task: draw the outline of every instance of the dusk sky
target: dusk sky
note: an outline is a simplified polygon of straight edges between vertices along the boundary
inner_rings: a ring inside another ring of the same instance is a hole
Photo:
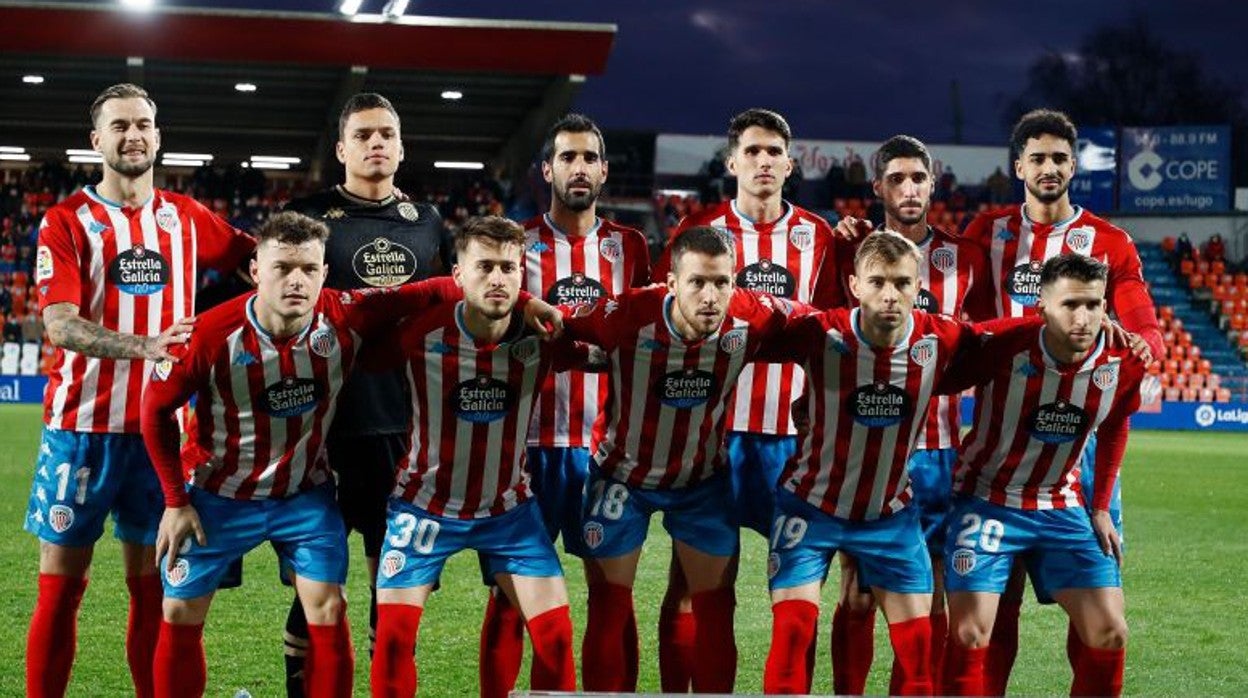
[[[1171,48],[1199,55],[1208,73],[1235,87],[1248,85],[1248,54],[1242,39],[1248,23],[1248,3],[1238,0],[1167,2],[1136,0],[1050,0],[1044,3],[978,0],[855,2],[827,0],[716,0],[571,3],[564,0],[412,0],[407,14],[616,23],[620,27],[605,75],[591,76],[576,105],[607,128],[698,134],[721,134],[731,114],[751,106],[767,106],[785,113],[799,138],[875,140],[903,131],[933,142],[949,142],[953,135],[950,82],[960,81],[966,144],[1001,145],[1007,134],[1001,120],[1002,107],[1023,88],[1028,67],[1045,51],[1074,52],[1091,29],[1142,15]],[[333,12],[338,0],[162,0],[167,5]],[[379,12],[386,0],[364,0],[363,12]]]

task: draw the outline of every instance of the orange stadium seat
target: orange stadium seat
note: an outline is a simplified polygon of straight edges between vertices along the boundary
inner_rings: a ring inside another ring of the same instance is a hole
[[[1238,273],[1233,277],[1235,286],[1241,289],[1248,289],[1248,274],[1242,273]]]
[[[1197,400],[1198,395],[1197,391],[1190,389],[1183,389],[1181,392],[1181,400],[1185,402],[1192,402]]]
[[[1181,389],[1174,387],[1164,389],[1163,394],[1163,400],[1172,402],[1181,400]]]
[[[1188,346],[1185,350],[1187,357],[1193,360],[1198,360],[1201,356],[1201,351],[1198,345],[1193,344],[1193,345]]]
[[[1173,307],[1164,305],[1157,309],[1159,318],[1168,322],[1174,318]]]
[[[1183,276],[1190,276],[1195,272],[1196,266],[1195,262],[1190,259],[1183,259],[1180,263],[1180,271]]]
[[[1205,375],[1199,373],[1188,376],[1187,383],[1187,387],[1195,389],[1202,389],[1206,387],[1206,379]]]
[[[1185,358],[1185,348],[1181,345],[1171,343],[1167,343],[1166,346],[1167,358],[1172,358],[1178,360]]]
[[[1175,375],[1179,374],[1179,362],[1175,359],[1167,359],[1163,362],[1164,372],[1168,374]]]
[[[1219,375],[1215,373],[1211,373],[1205,378],[1206,386],[1215,389],[1215,390],[1221,387],[1221,379]]]
[[[1215,274],[1219,275],[1224,274],[1225,270],[1225,265],[1224,261],[1219,259],[1211,262],[1210,267],[1210,271]]]
[[[1177,241],[1174,236],[1165,236],[1161,243],[1162,250],[1167,253],[1171,253],[1176,249]]]
[[[1196,271],[1201,274],[1207,274],[1210,269],[1210,265],[1208,261],[1200,259],[1196,260]]]
[[[1194,361],[1190,359],[1182,359],[1178,361],[1180,373],[1190,374],[1198,368],[1198,364]]]
[[[1209,374],[1212,370],[1212,366],[1211,362],[1207,359],[1200,359],[1196,366],[1197,371],[1202,374]]]
[[[1184,388],[1188,386],[1189,382],[1189,375],[1182,373],[1171,374],[1169,382],[1171,387]]]
[[[1206,388],[1198,391],[1198,397],[1199,401],[1206,402],[1213,402],[1215,398],[1215,391]]]
[[[1158,376],[1159,382],[1163,389],[1168,388],[1172,386],[1172,376],[1167,373],[1159,373]],[[1149,366],[1149,373],[1153,373],[1156,374],[1155,368],[1157,364],[1155,361],[1153,364]]]
[[[1179,331],[1176,335],[1177,342],[1184,346],[1190,346],[1192,343],[1192,337],[1191,333],[1184,331]]]
[[[1224,388],[1215,389],[1215,402],[1226,403],[1231,401],[1231,390]]]

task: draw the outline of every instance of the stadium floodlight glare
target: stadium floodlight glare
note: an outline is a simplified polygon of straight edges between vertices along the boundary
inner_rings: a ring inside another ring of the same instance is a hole
[[[256,155],[252,155],[249,160],[253,163],[272,163],[293,165],[301,162],[300,158],[296,157],[282,156]]]
[[[409,0],[388,0],[382,11],[382,15],[387,18],[392,20],[402,17],[406,11],[409,4]]]
[[[362,4],[362,0],[342,0],[339,6],[339,12],[344,15],[349,16],[355,16],[359,11]]]
[[[204,160],[181,158],[172,158],[167,156],[162,159],[161,165],[166,166],[199,167],[205,164]]]
[[[258,169],[281,170],[290,170],[291,165],[287,163],[267,161],[252,161],[249,165],[251,168]],[[248,162],[243,164],[248,167]]]
[[[441,93],[441,97],[445,100],[458,100],[463,98],[463,92],[456,90],[446,90]]]
[[[32,157],[26,153],[0,152],[0,160],[7,161],[29,161]]]
[[[211,154],[197,153],[167,152],[163,154],[164,159],[198,160],[205,161],[210,161],[215,157]]]
[[[475,161],[436,161],[433,167],[441,169],[484,170],[484,163]]]
[[[235,83],[234,89],[239,92],[248,93],[252,93],[257,91],[257,87],[254,83],[244,82]]]
[[[141,11],[148,11],[154,8],[155,0],[119,0],[122,7],[132,10]]]
[[[99,164],[103,162],[103,158],[97,154],[96,156],[75,155],[71,155],[68,159],[70,163],[91,164]]]
[[[44,83],[45,79],[42,75],[32,74],[22,76],[22,82],[26,84],[37,85]]]
[[[103,155],[93,150],[85,149],[68,149],[64,152],[69,156],[92,157],[102,160]]]
[[[0,153],[17,154],[25,153],[26,152],[24,147],[10,146],[0,146]]]

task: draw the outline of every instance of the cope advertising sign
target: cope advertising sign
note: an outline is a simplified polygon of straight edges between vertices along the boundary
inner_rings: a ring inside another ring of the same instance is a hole
[[[1227,211],[1230,206],[1231,132],[1228,126],[1183,126],[1151,128],[1122,128],[1119,186],[1119,210],[1124,212],[1183,213]]]

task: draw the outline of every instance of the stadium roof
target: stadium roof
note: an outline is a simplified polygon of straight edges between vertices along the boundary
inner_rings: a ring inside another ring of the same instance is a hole
[[[391,98],[401,115],[409,169],[429,169],[436,160],[527,163],[550,122],[568,110],[585,76],[603,73],[615,34],[615,25],[412,17],[387,22],[375,14],[352,20],[332,14],[168,8],[142,14],[118,10],[115,5],[0,3],[0,25],[13,28],[0,42],[0,145],[22,146],[35,155],[62,155],[65,148],[87,148],[87,107],[101,88],[124,80],[144,85],[158,102],[164,152],[212,153],[216,162],[246,159],[254,154],[298,157],[317,171],[320,157],[329,157],[337,137],[337,117],[343,101],[357,91],[376,91]],[[24,84],[24,75],[42,75],[42,84]],[[256,85],[254,92],[236,91],[238,82]],[[443,91],[460,91],[461,99],[444,99]]]

